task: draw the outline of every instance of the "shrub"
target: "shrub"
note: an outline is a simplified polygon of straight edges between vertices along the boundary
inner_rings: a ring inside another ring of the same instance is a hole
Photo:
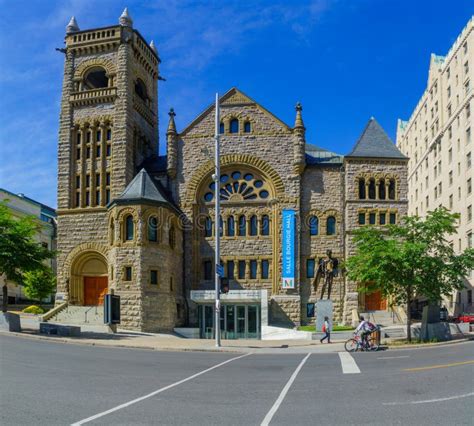
[[[35,305],[32,305],[22,310],[23,313],[28,313],[38,315],[42,314],[45,312],[43,308],[40,307]]]

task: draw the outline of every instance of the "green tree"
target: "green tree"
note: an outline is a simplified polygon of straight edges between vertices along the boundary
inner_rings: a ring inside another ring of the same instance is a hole
[[[21,284],[23,275],[26,271],[32,271],[40,269],[44,269],[44,260],[54,257],[54,252],[53,252],[44,247],[34,239],[35,234],[40,230],[41,226],[33,216],[26,216],[15,219],[7,205],[7,200],[0,203],[0,275],[5,274],[6,278]],[[8,301],[8,293],[6,279],[2,289],[3,301],[2,311],[6,313]]]
[[[390,225],[384,229],[380,228],[364,227],[354,232],[354,240],[356,247],[356,254],[349,258],[346,263],[348,277],[352,280],[368,285],[365,289],[361,286],[361,291],[380,290],[385,297],[391,297],[396,304],[406,304],[407,318],[407,338],[411,342],[411,320],[410,305],[414,297],[423,295],[431,302],[440,302],[443,296],[447,296],[455,290],[464,289],[465,278],[474,267],[474,249],[468,249],[457,255],[445,237],[456,234],[458,215],[442,207],[431,212],[423,219],[417,216],[405,217],[399,225]]]
[[[24,272],[23,277],[23,283],[25,294],[30,298],[34,300],[38,300],[41,305],[41,299],[43,299],[52,293],[55,288],[56,284],[56,279],[50,267],[46,267]]]

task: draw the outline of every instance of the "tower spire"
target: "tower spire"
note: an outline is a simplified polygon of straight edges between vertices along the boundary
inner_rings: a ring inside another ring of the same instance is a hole
[[[66,27],[66,34],[69,34],[80,31],[80,29],[77,22],[75,17],[73,16],[72,16],[67,26]]]
[[[168,114],[170,118],[169,117],[169,121],[167,131],[167,135],[171,134],[175,134],[177,133],[176,128],[174,117],[176,116],[176,113],[175,113],[173,108],[170,108],[170,110]]]
[[[304,125],[302,117],[302,106],[300,102],[297,102],[296,107],[295,105],[296,115],[294,128],[297,129],[303,129],[304,131]]]
[[[130,15],[129,14],[128,9],[126,6],[120,17],[119,18],[119,24],[122,26],[129,27],[133,27],[133,21]]]

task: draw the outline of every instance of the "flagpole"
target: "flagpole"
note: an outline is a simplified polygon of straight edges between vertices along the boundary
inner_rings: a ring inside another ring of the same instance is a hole
[[[215,171],[214,176],[215,188],[215,224],[214,228],[215,232],[215,266],[214,264],[215,273],[215,347],[221,347],[220,330],[220,278],[217,269],[220,264],[220,157],[219,134],[220,127],[219,108],[219,100],[218,93],[216,93],[215,102]]]

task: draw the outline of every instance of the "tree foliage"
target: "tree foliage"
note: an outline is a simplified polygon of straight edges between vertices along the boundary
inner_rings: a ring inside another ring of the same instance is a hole
[[[356,246],[356,254],[347,260],[346,265],[349,279],[368,285],[369,291],[380,290],[385,297],[390,296],[396,304],[407,304],[407,314],[410,319],[409,304],[415,295],[424,296],[432,302],[437,302],[454,291],[463,289],[465,285],[465,278],[474,267],[474,249],[467,249],[462,253],[456,254],[452,245],[448,244],[447,237],[456,233],[458,214],[451,213],[442,207],[431,212],[423,219],[417,216],[405,217],[400,225],[390,225],[384,229],[380,228],[364,227],[354,232],[354,242]],[[407,332],[409,339],[411,333],[407,326]]]
[[[43,268],[24,272],[23,277],[23,283],[25,294],[31,299],[40,301],[48,296],[54,291],[56,284],[56,279],[51,268],[47,267]]]
[[[15,218],[7,206],[7,201],[0,202],[0,275],[5,274],[8,279],[21,284],[24,272],[44,269],[44,260],[54,257],[54,252],[53,252],[44,247],[34,239],[35,234],[40,231],[41,226],[33,216],[26,216]],[[6,282],[3,290],[4,306],[4,310],[6,305]]]

